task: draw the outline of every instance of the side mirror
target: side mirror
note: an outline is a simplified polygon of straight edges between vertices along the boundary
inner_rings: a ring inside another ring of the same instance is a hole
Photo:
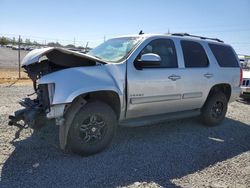
[[[146,53],[148,54],[143,54],[141,57],[141,59],[135,61],[134,63],[135,67],[139,70],[142,70],[144,68],[156,67],[160,65],[161,61],[161,57],[159,55],[152,53]]]

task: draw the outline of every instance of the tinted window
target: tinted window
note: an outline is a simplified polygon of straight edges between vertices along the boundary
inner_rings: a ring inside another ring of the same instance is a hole
[[[185,65],[185,67],[207,67],[209,63],[208,60],[207,56],[204,49],[203,48],[199,43],[191,41],[181,41],[181,44],[184,57]]]
[[[232,48],[229,46],[220,45],[216,44],[209,44],[209,46],[216,59],[218,63],[221,67],[239,67],[239,65],[236,57],[234,53]]]
[[[172,40],[168,39],[158,39],[151,41],[141,52],[139,56],[139,59],[141,55],[148,53],[153,53],[158,54],[161,58],[161,64],[157,67],[173,68],[177,68],[178,66],[176,52],[174,44]]]

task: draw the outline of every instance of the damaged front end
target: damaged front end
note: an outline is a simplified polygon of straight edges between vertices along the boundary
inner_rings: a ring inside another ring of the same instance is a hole
[[[14,114],[9,116],[10,122],[9,120],[9,125],[29,127],[36,129],[41,127],[46,124],[49,119],[47,113],[48,115],[50,111],[51,113],[51,106],[50,106],[53,94],[54,87],[53,84],[41,84],[35,89],[36,98],[25,98],[23,99],[18,103],[25,108],[15,111]]]
[[[103,64],[105,63],[94,57],[76,52],[60,48],[44,48],[31,51],[25,56],[22,62],[22,67],[28,75],[33,82],[34,95],[28,97],[19,102],[24,108],[16,111],[13,115],[9,116],[9,125],[21,126],[21,124],[24,126],[28,126],[32,128],[39,128],[46,124],[48,120],[55,119],[57,124],[63,124],[63,113],[64,113],[66,104],[53,104],[53,98],[55,90],[55,83],[38,84],[39,79],[40,79],[45,75],[58,71],[69,68],[75,67],[90,66],[94,66],[98,63]],[[67,79],[66,77],[61,79]]]

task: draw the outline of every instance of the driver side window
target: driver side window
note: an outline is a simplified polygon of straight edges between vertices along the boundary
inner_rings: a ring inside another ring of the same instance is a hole
[[[176,53],[175,46],[173,41],[169,39],[157,39],[152,41],[147,45],[146,45],[139,55],[138,58],[140,58],[143,54],[152,53],[159,55],[161,57],[161,61],[160,66],[154,67],[149,67],[152,68],[178,68],[177,58]]]

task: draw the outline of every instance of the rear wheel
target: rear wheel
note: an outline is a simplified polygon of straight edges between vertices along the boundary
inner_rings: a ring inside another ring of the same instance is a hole
[[[76,153],[83,155],[88,155],[96,153],[101,151],[107,147],[110,143],[115,133],[116,128],[117,124],[117,118],[115,113],[111,107],[103,102],[96,101],[88,103],[80,108],[80,110],[76,113],[69,130],[68,139],[68,149]]]
[[[201,111],[201,119],[206,125],[211,126],[215,126],[222,122],[224,120],[227,110],[228,102],[227,98],[223,92],[217,91],[219,92],[214,92],[214,93],[210,95],[206,102]]]

